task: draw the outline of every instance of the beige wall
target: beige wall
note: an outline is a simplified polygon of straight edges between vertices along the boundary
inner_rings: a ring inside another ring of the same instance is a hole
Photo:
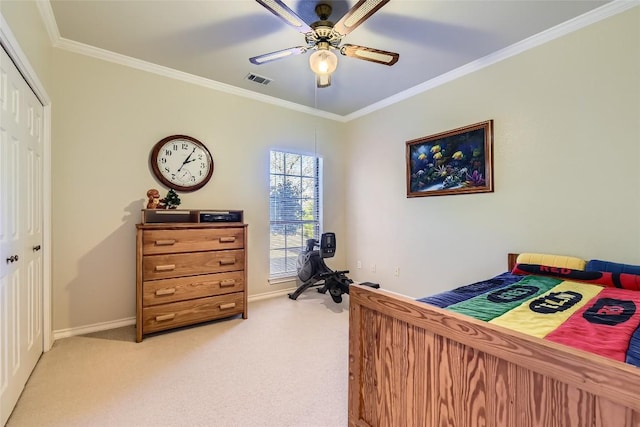
[[[379,281],[385,288],[418,297],[502,271],[507,251],[543,251],[640,263],[640,176],[637,172],[640,155],[640,12],[637,8],[345,125],[49,47],[34,2],[1,2],[0,8],[53,100],[53,329],[58,330],[129,318],[134,315],[135,229],[148,187],[160,187],[148,170],[148,153],[155,142],[169,134],[184,133],[204,141],[212,152],[216,163],[214,178],[202,191],[181,195],[185,207],[243,209],[249,226],[249,291],[254,295],[288,287],[267,285],[268,213],[267,153],[271,147],[314,152],[314,128],[319,127],[318,153],[325,158],[325,229],[337,231],[340,241],[339,256],[330,262],[337,268],[348,264],[353,279]],[[405,141],[488,119],[495,120],[495,193],[407,199],[405,195]],[[393,268],[400,268],[400,277],[393,277]]]
[[[347,205],[348,266],[359,280],[378,281],[387,289],[419,297],[506,271],[506,252],[538,251],[640,264],[640,28],[640,7],[626,12],[352,122],[348,123],[349,159]],[[405,170],[405,141],[490,119],[494,119],[494,193],[414,198],[406,199]],[[401,270],[398,278],[392,274],[396,266]],[[356,269],[357,260],[361,260],[363,269]],[[376,264],[376,273],[370,271],[371,264]]]
[[[56,103],[53,115],[53,136],[55,149],[53,155],[54,329],[66,328],[131,317],[135,312],[135,224],[140,221],[140,210],[146,203],[146,190],[159,187],[163,196],[167,192],[153,178],[148,165],[150,151],[156,142],[169,135],[184,134],[194,137],[206,144],[214,157],[215,169],[212,181],[198,192],[180,194],[183,208],[235,209],[244,210],[249,229],[249,294],[254,295],[291,287],[293,283],[268,285],[269,211],[268,161],[270,148],[282,148],[314,154],[314,128],[318,127],[317,153],[324,158],[326,199],[324,204],[325,228],[344,234],[342,188],[344,165],[341,153],[343,124],[315,117],[115,64],[57,49],[54,58],[53,77],[56,83],[53,93]],[[343,263],[345,250],[332,262],[336,267]]]

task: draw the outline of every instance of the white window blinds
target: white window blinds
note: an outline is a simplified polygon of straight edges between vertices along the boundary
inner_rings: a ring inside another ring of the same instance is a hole
[[[270,279],[296,276],[296,262],[298,255],[306,246],[306,240],[312,238],[319,238],[321,226],[321,161],[318,157],[280,151],[270,151]]]

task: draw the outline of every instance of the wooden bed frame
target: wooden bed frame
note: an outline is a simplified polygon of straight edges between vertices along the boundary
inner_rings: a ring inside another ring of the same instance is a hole
[[[451,312],[380,289],[352,285],[350,291],[349,382],[349,426],[427,427],[444,426],[466,427],[487,426],[522,427],[530,426],[551,427],[621,427],[640,426],[640,368],[543,340]],[[510,270],[517,254],[509,254]]]

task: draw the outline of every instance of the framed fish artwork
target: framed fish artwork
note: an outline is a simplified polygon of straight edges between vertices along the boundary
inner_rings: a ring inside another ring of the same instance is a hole
[[[493,192],[492,150],[493,144],[493,119],[483,122],[412,140],[406,142],[406,171],[407,197],[417,197],[474,193]]]

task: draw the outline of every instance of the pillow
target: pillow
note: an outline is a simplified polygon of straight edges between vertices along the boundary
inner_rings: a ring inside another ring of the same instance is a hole
[[[574,270],[585,270],[585,268],[587,261],[576,257],[564,256],[548,254],[530,253],[522,253],[517,258],[516,263],[521,264],[528,264],[543,265],[552,267],[567,268]]]
[[[599,271],[615,273],[620,273],[640,275],[640,265],[635,265],[625,264],[599,260],[590,260],[587,264],[585,270],[588,271]]]

